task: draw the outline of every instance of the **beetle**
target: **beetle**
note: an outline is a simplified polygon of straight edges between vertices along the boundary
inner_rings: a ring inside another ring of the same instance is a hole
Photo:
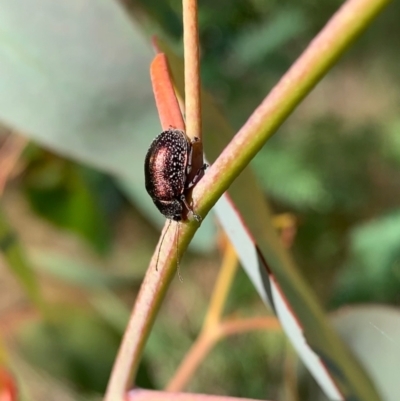
[[[178,222],[184,219],[184,207],[190,212],[196,220],[200,221],[201,219],[193,210],[189,205],[186,199],[187,192],[201,179],[208,165],[204,163],[191,180],[188,179],[192,169],[193,143],[200,141],[196,136],[191,142],[184,131],[171,127],[158,135],[151,144],[145,158],[144,170],[145,174],[145,186],[148,193],[159,211],[167,218]]]

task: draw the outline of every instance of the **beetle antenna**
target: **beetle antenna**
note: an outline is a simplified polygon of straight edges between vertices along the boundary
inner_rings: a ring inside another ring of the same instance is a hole
[[[179,256],[178,252],[179,236],[180,226],[180,222],[177,222],[176,237],[176,246],[177,264],[177,271],[180,282],[183,283],[183,279],[180,273],[180,269]]]
[[[168,219],[169,220],[169,224],[168,224],[167,228],[162,236],[162,238],[159,246],[157,258],[156,265],[156,271],[158,271],[158,263],[161,250],[162,246],[165,236],[169,229],[172,220]]]

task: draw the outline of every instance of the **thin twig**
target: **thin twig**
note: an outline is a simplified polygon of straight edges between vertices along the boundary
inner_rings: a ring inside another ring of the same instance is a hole
[[[200,334],[184,357],[176,371],[166,387],[166,391],[173,392],[182,391],[190,380],[194,375],[200,365],[205,359],[220,337],[219,335],[218,328],[215,326]]]
[[[196,340],[185,356],[166,388],[167,391],[182,391],[194,374],[202,362],[217,342],[221,339],[225,337],[252,331],[259,330],[272,331],[281,330],[281,326],[278,319],[272,315],[268,317],[258,317],[242,319],[236,319],[226,320],[207,327]]]
[[[266,316],[264,317],[256,317],[240,319],[229,319],[225,320],[220,323],[220,336],[226,336],[235,335],[246,332],[258,330],[273,331],[282,331],[281,325],[278,319],[274,316]]]
[[[157,252],[154,253],[140,289],[117,355],[105,395],[104,401],[122,401],[126,392],[131,385],[131,382],[137,371],[144,346],[167,288],[175,272],[176,262],[180,255],[169,241],[175,244],[174,237],[165,236],[163,243],[163,252],[160,253],[158,268],[156,271],[156,265],[158,257]],[[188,225],[182,225],[179,232],[187,239]],[[186,248],[188,244],[181,240],[181,249]],[[156,250],[161,245],[159,240]],[[169,228],[165,225],[164,230]],[[164,236],[162,232],[160,239]]]
[[[192,140],[196,137],[201,141],[201,114],[200,91],[199,56],[198,22],[197,13],[197,0],[183,0],[183,15],[184,57],[185,99],[186,134]]]
[[[183,389],[186,384],[192,377],[198,367],[207,355],[219,337],[220,332],[218,327],[225,302],[235,275],[237,264],[237,255],[231,242],[227,240],[225,245],[223,262],[214,287],[212,293],[212,297],[208,307],[201,332],[189,351],[185,356],[166,388],[169,391],[179,391]]]
[[[222,265],[217,280],[212,293],[213,294],[206,313],[201,333],[185,356],[166,388],[169,391],[182,391],[217,341],[223,337],[249,331],[262,329],[263,330],[275,329],[280,328],[280,324],[276,317],[266,317],[242,319],[230,319],[221,321],[222,312],[230,289],[234,278],[237,266],[237,256],[234,248],[230,241],[227,240]]]
[[[223,262],[217,278],[216,283],[212,292],[212,295],[204,321],[202,330],[205,331],[210,327],[216,324],[220,321],[224,306],[236,272],[238,259],[234,247],[229,240],[226,243]]]

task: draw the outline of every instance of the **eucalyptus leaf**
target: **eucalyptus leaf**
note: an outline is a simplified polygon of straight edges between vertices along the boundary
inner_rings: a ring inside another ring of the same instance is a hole
[[[394,401],[398,400],[399,394],[399,384],[398,380],[400,365],[400,314],[399,310],[392,307],[380,305],[365,305],[351,308],[346,308],[336,313],[333,319],[333,323],[342,338],[354,353],[374,381],[375,385],[383,400],[388,401]]]
[[[364,305],[343,308],[331,315],[331,321],[342,339],[358,359],[373,381],[383,400],[388,401],[398,401],[399,385],[398,381],[400,354],[400,314],[399,310],[392,307],[374,304],[376,305]],[[314,384],[309,384],[310,393],[307,399],[311,401],[327,401],[327,399]]]
[[[154,53],[150,45],[120,4],[112,0],[95,1],[97,0],[58,2],[47,0],[4,0],[1,7],[0,20],[0,119],[41,145],[63,155],[98,168],[124,181],[124,186],[129,186],[128,195],[142,211],[160,226],[164,220],[153,206],[150,198],[145,196],[143,166],[144,157],[151,140],[160,132],[160,125],[152,93],[148,69]],[[213,228],[209,221],[208,229],[197,237],[202,249],[209,249],[213,244]]]

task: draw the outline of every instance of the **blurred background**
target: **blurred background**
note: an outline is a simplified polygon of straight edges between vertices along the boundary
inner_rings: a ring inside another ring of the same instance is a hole
[[[0,224],[2,256],[0,260],[0,358],[21,381],[24,399],[68,400],[97,399],[103,394],[126,320],[156,244],[163,219],[143,189],[143,162],[147,147],[160,130],[147,70],[154,54],[149,39],[154,33],[167,42],[177,54],[182,55],[181,1],[172,0],[87,1],[84,6],[77,0],[56,4],[49,0],[34,0],[28,9],[22,0],[6,0],[0,7],[0,26],[5,39],[0,42]],[[296,231],[291,250],[302,273],[327,312],[349,305],[378,303],[398,307],[400,300],[400,149],[398,19],[400,4],[390,4],[253,160],[252,166],[276,214],[288,213]],[[213,96],[236,131],[342,3],[338,1],[290,0],[199,0],[199,19],[203,85]],[[211,214],[181,262],[182,283],[174,278],[149,340],[137,384],[149,388],[163,388],[198,335],[222,258],[222,234]],[[279,399],[290,381],[286,362],[296,358],[282,334],[257,332],[233,336],[217,344],[190,383],[189,391],[268,399]],[[263,316],[266,310],[245,274],[239,269],[226,308],[227,315]],[[289,400],[308,400],[310,390],[303,388]],[[212,140],[213,133],[205,133],[205,140]],[[52,317],[44,320],[43,309]],[[44,304],[37,292],[43,292]]]

